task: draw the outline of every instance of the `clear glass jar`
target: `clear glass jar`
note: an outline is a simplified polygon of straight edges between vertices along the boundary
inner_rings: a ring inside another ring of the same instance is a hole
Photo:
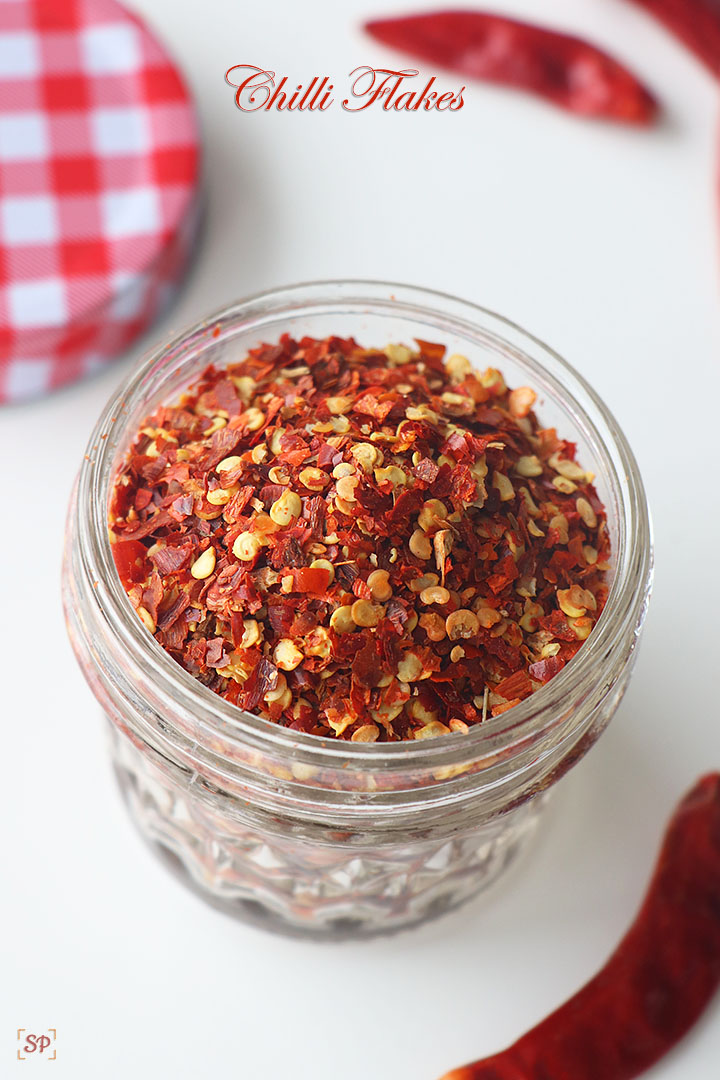
[[[150,354],[108,404],[93,433],[71,503],[64,565],[64,599],[69,633],[81,667],[109,719],[114,763],[127,803],[142,834],[209,900],[244,918],[287,931],[331,937],[377,933],[411,925],[458,904],[494,881],[531,835],[548,791],[597,739],[617,707],[629,678],[648,601],[652,572],[651,535],[645,496],[635,460],[613,417],[583,379],[548,347],[497,315],[443,294],[399,285],[370,282],[319,282],[274,291],[245,300],[198,324]],[[560,674],[525,702],[465,734],[392,744],[354,744],[291,731],[239,710],[196,681],[163,651],[138,620],[115,573],[108,537],[108,492],[119,465],[140,423],[159,403],[171,401],[209,363],[222,364],[283,333],[352,336],[367,347],[421,339],[441,342],[479,367],[498,366],[510,385],[531,385],[539,394],[537,409],[543,423],[578,443],[579,460],[596,474],[597,489],[606,506],[613,545],[612,586],[605,610],[582,650]]]

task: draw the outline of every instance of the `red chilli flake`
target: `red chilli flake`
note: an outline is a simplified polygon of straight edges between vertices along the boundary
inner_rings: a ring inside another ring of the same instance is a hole
[[[700,1017],[720,986],[720,773],[702,777],[679,804],[667,828],[653,878],[637,918],[603,969],[573,997],[504,1052],[449,1072],[442,1080],[561,1080],[635,1080],[674,1047]]]
[[[146,629],[190,673],[230,702],[295,730],[356,741],[393,741],[466,731],[489,715],[499,715],[524,700],[565,666],[589,635],[606,601],[610,547],[604,509],[571,444],[540,425],[533,411],[535,393],[526,386],[509,391],[499,370],[474,371],[468,360],[427,341],[367,351],[348,339],[283,338],[275,345],[262,345],[224,371],[209,367],[174,406],[163,406],[143,422],[114,487],[110,508],[112,548],[121,582]]]

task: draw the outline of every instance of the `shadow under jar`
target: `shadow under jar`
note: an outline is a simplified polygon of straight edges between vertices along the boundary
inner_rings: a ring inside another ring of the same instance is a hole
[[[583,379],[549,348],[495,314],[443,294],[400,285],[370,282],[318,282],[261,294],[223,310],[153,352],[109,402],[92,436],[70,505],[64,569],[64,601],[70,637],[84,674],[109,719],[114,764],[127,804],[142,834],[209,901],[245,919],[285,931],[332,938],[366,935],[407,927],[457,905],[494,881],[531,835],[550,788],[596,741],[618,706],[631,673],[651,586],[652,554],[647,504],[635,460],[613,417]],[[349,743],[292,731],[244,712],[210,691],[178,665],[145,630],[129,602],[114,567],[108,535],[108,500],[115,475],[143,419],[160,404],[173,402],[208,364],[224,365],[262,342],[275,342],[284,331],[295,337],[354,336],[363,347],[429,339],[467,356],[476,368],[499,367],[510,386],[530,385],[538,394],[536,409],[542,422],[578,444],[578,461],[596,474],[596,488],[606,507],[612,543],[610,594],[601,618],[574,659],[544,687],[516,707],[463,733],[389,744]]]

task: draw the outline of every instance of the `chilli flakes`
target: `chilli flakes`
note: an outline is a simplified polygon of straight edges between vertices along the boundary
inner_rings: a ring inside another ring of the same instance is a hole
[[[352,339],[294,340],[285,334],[277,345],[262,345],[226,369],[208,368],[174,406],[161,406],[144,423],[115,482],[111,502],[111,538],[118,574],[141,621],[162,647],[195,678],[231,703],[292,729],[359,742],[392,741],[461,732],[518,704],[561,670],[586,640],[606,601],[609,542],[605,513],[589,475],[575,459],[575,446],[537,423],[532,388],[508,389],[499,370],[474,371],[467,359],[428,342],[363,350]]]

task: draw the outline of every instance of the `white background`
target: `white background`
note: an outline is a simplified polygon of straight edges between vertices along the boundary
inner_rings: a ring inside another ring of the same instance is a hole
[[[237,62],[270,67],[297,83],[325,73],[342,89],[356,64],[409,63],[363,36],[359,24],[384,7],[369,0],[242,3],[238,0],[137,0],[136,5],[173,48],[197,94],[205,130],[209,212],[206,237],[188,287],[154,338],[248,292],[303,279],[356,276],[402,280],[452,292],[508,315],[558,349],[594,384],[626,429],[646,482],[656,529],[656,587],[634,680],[614,722],[586,760],[563,783],[534,850],[492,891],[452,916],[392,939],[358,945],[321,946],[277,938],[220,916],[178,885],[140,842],[121,804],[107,760],[99,711],[74,662],[64,631],[58,585],[65,506],[89,431],[104,401],[148,342],[105,374],[40,402],[0,412],[0,632],[2,636],[3,972],[0,1074],[46,1069],[59,1078],[234,1077],[250,1080],[433,1080],[452,1066],[504,1047],[581,985],[602,963],[632,918],[645,886],[665,819],[680,795],[701,771],[720,767],[718,434],[720,335],[717,190],[717,87],[699,64],[644,14],[622,0],[555,0],[542,6],[547,23],[584,33],[630,63],[662,97],[664,122],[649,132],[578,120],[519,94],[471,85],[460,113],[346,113],[337,104],[324,114],[241,114],[222,75]],[[652,1072],[660,1080],[713,1080],[720,1060],[720,1000],[678,1051]],[[57,1062],[15,1061],[16,1027],[58,1029]],[[536,17],[531,0],[493,0],[492,7]],[[421,69],[452,89],[459,79],[425,64]]]

